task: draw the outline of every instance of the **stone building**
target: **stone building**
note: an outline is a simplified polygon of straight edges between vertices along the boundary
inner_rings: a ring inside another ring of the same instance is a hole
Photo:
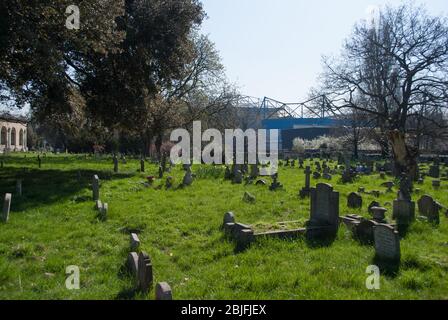
[[[0,153],[7,151],[20,151],[24,152],[28,151],[27,144],[27,121],[25,118],[14,116],[7,114],[0,114]]]

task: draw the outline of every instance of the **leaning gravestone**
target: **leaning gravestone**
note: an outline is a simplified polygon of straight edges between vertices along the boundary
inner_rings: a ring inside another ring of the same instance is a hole
[[[161,282],[156,285],[155,294],[156,301],[157,300],[172,300],[172,291],[170,286],[165,282]]]
[[[95,201],[99,200],[99,180],[98,175],[94,175],[92,184],[93,200]]]
[[[140,245],[140,241],[137,234],[133,233],[131,233],[130,238],[130,245],[131,251],[137,251],[139,249]]]
[[[350,193],[347,199],[347,206],[350,208],[362,208],[363,200],[362,201],[362,196],[358,193],[353,192],[351,193]]]
[[[140,252],[138,259],[138,288],[143,292],[148,292],[151,285],[153,281],[153,273],[152,264],[148,254],[144,252]]]
[[[334,191],[332,186],[328,184],[320,183],[316,187],[311,189],[311,208],[310,219],[307,223],[307,234],[312,237],[316,235],[320,236],[335,235],[337,232],[339,224],[339,193]]]
[[[12,195],[9,193],[8,193],[5,195],[3,208],[2,215],[2,222],[8,222],[9,218],[10,208]]]
[[[398,232],[394,230],[394,228],[388,225],[382,224],[378,224],[374,226],[374,236],[375,248],[376,256],[379,260],[387,262],[396,263],[400,261],[400,255],[401,257],[400,248],[400,242]]]
[[[429,222],[437,224],[441,223],[440,222],[440,213],[441,205],[437,202],[431,197],[427,195],[423,195],[418,202],[418,206],[419,212],[422,216],[427,217]]]
[[[137,276],[138,272],[138,260],[139,258],[137,253],[135,252],[130,252],[128,256],[127,263],[127,267],[129,271],[130,271],[132,275]]]

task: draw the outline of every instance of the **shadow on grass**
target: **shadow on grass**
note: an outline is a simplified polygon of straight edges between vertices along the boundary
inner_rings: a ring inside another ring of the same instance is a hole
[[[76,196],[80,191],[87,188],[91,188],[91,183],[93,175],[97,174],[102,181],[125,179],[133,176],[133,174],[113,174],[109,171],[87,170],[73,170],[69,171],[59,170],[51,170],[20,168],[4,168],[0,170],[0,196],[6,193],[12,193],[13,199],[11,206],[11,210],[15,212],[20,212],[25,211],[31,208],[37,208],[43,205],[50,205],[54,203],[66,201],[70,199],[76,202],[80,202],[93,201],[92,196]],[[16,180],[22,180],[22,185],[23,193],[22,197],[16,196]]]

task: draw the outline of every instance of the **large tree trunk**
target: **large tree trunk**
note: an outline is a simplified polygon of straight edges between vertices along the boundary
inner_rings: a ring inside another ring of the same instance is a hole
[[[417,172],[417,164],[418,150],[413,147],[407,145],[405,138],[405,133],[398,130],[394,130],[389,132],[388,136],[391,144],[394,157],[395,175],[398,177],[400,177],[402,173],[406,173],[410,179],[415,181],[418,179]]]

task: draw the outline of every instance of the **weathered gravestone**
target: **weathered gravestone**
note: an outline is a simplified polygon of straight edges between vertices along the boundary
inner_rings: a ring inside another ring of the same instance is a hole
[[[99,194],[99,180],[98,175],[94,175],[93,178],[92,184],[93,200],[96,201],[100,199]]]
[[[130,245],[131,251],[138,251],[138,250],[140,246],[140,241],[138,235],[134,233],[131,233],[130,236]]]
[[[17,180],[16,183],[16,195],[19,197],[23,196],[22,195],[22,180]]]
[[[234,175],[233,179],[233,183],[238,184],[242,184],[243,182],[243,175],[241,171],[239,170],[237,170]]]
[[[400,248],[400,242],[398,232],[394,230],[394,228],[389,225],[382,224],[378,224],[374,226],[374,238],[376,258],[379,260],[392,263],[399,263],[401,255]]]
[[[311,189],[311,198],[310,219],[307,223],[307,236],[312,238],[322,236],[334,236],[337,232],[339,224],[339,193],[333,190],[332,186],[328,184],[320,183],[316,187]]]
[[[191,186],[193,182],[193,177],[191,172],[191,168],[189,168],[186,173],[183,179],[182,186],[186,187],[187,186]]]
[[[155,299],[158,300],[172,300],[172,292],[171,288],[168,283],[164,282],[163,282],[156,284],[155,293]]]
[[[145,172],[145,161],[146,160],[142,159],[140,161],[140,172]]]
[[[437,178],[436,179],[440,178],[440,167],[437,165],[432,165],[434,166],[430,166],[429,172],[429,176],[433,178]]]
[[[255,196],[250,193],[246,191],[244,194],[243,199],[244,202],[249,203],[255,203],[256,201],[256,200]]]
[[[362,201],[362,196],[358,193],[353,192],[349,194],[347,200],[347,206],[350,208],[362,208],[363,200]]]
[[[299,196],[302,198],[308,197],[310,194],[311,190],[310,186],[310,182],[311,176],[310,178],[311,173],[311,169],[308,165],[305,170],[305,187],[300,191]]]
[[[428,221],[432,223],[439,224],[440,222],[440,209],[442,208],[440,204],[434,200],[431,196],[427,195],[423,195],[418,202],[418,207],[420,215],[427,217]]]
[[[113,169],[115,173],[118,173],[118,159],[116,155],[114,155],[113,159],[114,169]]]
[[[3,207],[2,216],[2,222],[8,222],[9,218],[10,208],[12,196],[10,193],[6,193],[8,194],[5,194]]]
[[[143,292],[148,292],[151,285],[152,285],[153,279],[153,270],[151,261],[149,255],[145,252],[141,252],[138,257],[138,288]]]
[[[129,271],[132,275],[137,276],[138,274],[138,260],[139,258],[137,253],[135,252],[130,252],[128,255],[127,263],[127,267]]]

